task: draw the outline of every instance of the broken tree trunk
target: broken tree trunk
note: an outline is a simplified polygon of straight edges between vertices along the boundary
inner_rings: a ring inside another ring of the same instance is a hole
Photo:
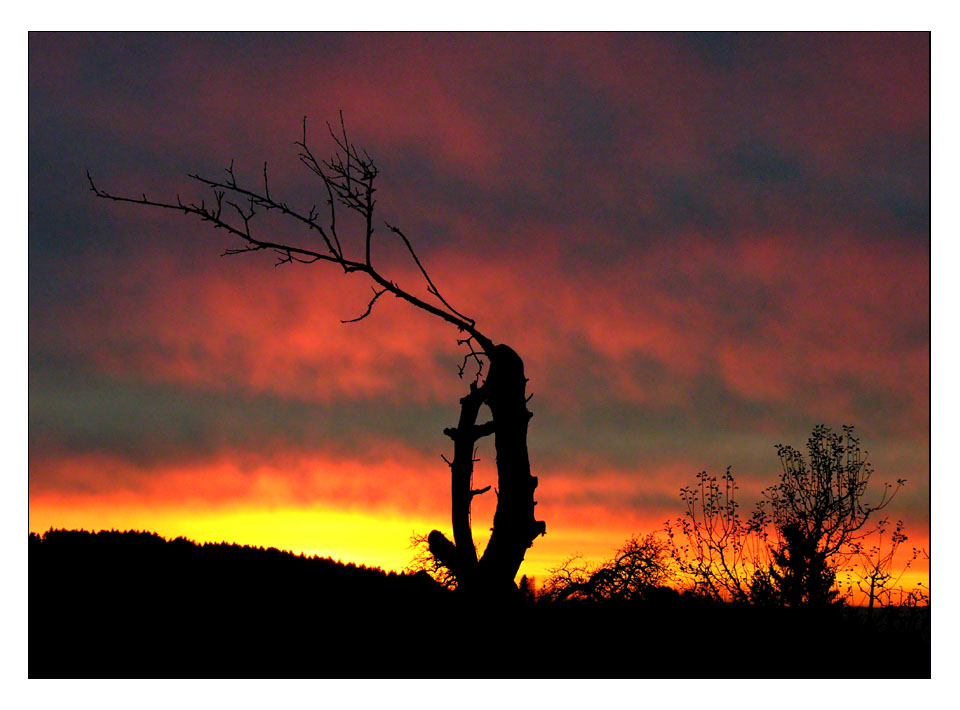
[[[431,553],[454,574],[464,591],[505,596],[516,590],[514,580],[526,552],[537,536],[545,533],[545,523],[534,518],[534,494],[538,481],[531,474],[526,440],[529,421],[532,415],[526,408],[526,380],[521,358],[509,346],[497,345],[488,350],[490,361],[489,375],[482,386],[471,385],[471,392],[461,400],[461,414],[458,428],[444,431],[455,441],[455,453],[451,467],[452,517],[455,543],[451,543],[440,531],[432,531],[428,537]],[[472,537],[469,514],[473,496],[488,490],[470,490],[470,481],[473,468],[473,450],[476,440],[492,432],[494,436],[498,482],[498,499],[491,536],[483,556],[478,560]],[[476,421],[481,403],[486,403],[492,412],[492,421],[478,426]]]

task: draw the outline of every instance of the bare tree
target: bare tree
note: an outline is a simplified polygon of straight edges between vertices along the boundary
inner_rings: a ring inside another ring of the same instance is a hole
[[[590,565],[579,555],[569,558],[559,566],[551,570],[543,589],[545,597],[557,601],[569,600],[601,601],[630,600],[643,598],[651,590],[666,584],[673,576],[669,564],[669,548],[666,542],[653,533],[642,536],[633,536],[618,549],[612,558],[596,566]]]
[[[317,160],[308,142],[306,117],[303,121],[302,138],[297,142],[299,161],[320,180],[326,207],[299,211],[271,193],[266,162],[262,172],[262,185],[254,186],[238,182],[232,162],[221,179],[192,174],[188,177],[212,192],[212,201],[159,200],[115,195],[98,187],[87,172],[90,188],[98,198],[178,212],[201,220],[237,239],[238,245],[224,250],[223,256],[257,252],[274,253],[277,264],[326,262],[340,268],[345,275],[361,274],[371,281],[373,295],[362,314],[343,323],[359,322],[369,316],[381,296],[388,293],[458,328],[458,343],[467,349],[460,375],[470,360],[477,366],[477,375],[462,400],[458,425],[443,432],[455,442],[450,468],[453,542],[436,529],[428,535],[429,548],[434,557],[456,577],[460,589],[504,594],[517,588],[513,581],[526,552],[537,536],[545,533],[545,524],[534,517],[536,477],[531,475],[527,445],[528,422],[532,415],[527,409],[526,380],[522,359],[514,350],[482,333],[473,319],[453,307],[441,294],[404,232],[394,224],[384,223],[389,233],[403,245],[425,282],[425,298],[404,289],[379,270],[373,257],[375,182],[379,172],[372,158],[349,141],[341,113],[338,131],[327,125],[336,153],[328,160]],[[482,556],[478,556],[472,537],[470,510],[473,497],[490,489],[471,489],[475,442],[491,433],[494,437],[498,482],[498,499],[490,539]],[[255,217],[271,211],[301,226],[307,235],[319,236],[321,247],[263,236],[255,229]],[[340,210],[360,217],[361,230],[351,238],[341,233]],[[482,405],[487,405],[493,418],[478,425],[477,420]],[[485,359],[489,366],[481,383]]]
[[[686,509],[685,514],[673,523],[667,522],[665,526],[673,558],[681,575],[694,591],[717,599],[744,602],[752,599],[755,588],[762,587],[770,562],[767,529],[763,512],[757,509],[748,519],[741,516],[737,493],[739,488],[729,467],[721,477],[702,472],[698,473],[696,485],[681,487],[680,495]]]
[[[907,602],[908,597],[913,602],[922,590],[904,590],[901,584],[903,576],[916,560],[925,553],[922,549],[913,548],[910,557],[900,566],[896,566],[897,552],[908,538],[903,529],[903,522],[898,519],[887,538],[889,522],[883,519],[878,525],[875,538],[869,547],[862,540],[853,545],[854,553],[848,573],[848,594],[852,596],[854,586],[867,599],[870,615],[876,606],[892,606],[897,600],[901,606]]]

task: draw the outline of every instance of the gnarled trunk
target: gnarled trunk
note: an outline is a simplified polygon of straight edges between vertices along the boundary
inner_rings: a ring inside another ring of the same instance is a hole
[[[516,589],[514,580],[526,552],[537,536],[545,533],[545,523],[534,518],[534,494],[538,481],[530,472],[527,438],[528,423],[532,415],[526,408],[526,381],[522,359],[507,345],[497,345],[487,351],[490,361],[489,375],[482,386],[471,385],[471,392],[461,400],[461,417],[457,428],[444,430],[455,442],[455,452],[451,467],[452,516],[455,544],[437,531],[432,531],[428,537],[431,553],[453,573],[464,591],[504,595]],[[469,515],[473,496],[483,492],[469,489],[473,467],[473,448],[477,439],[489,433],[494,434],[498,480],[498,499],[491,536],[484,553],[478,560],[472,537]],[[481,402],[487,404],[492,414],[492,421],[478,426],[476,422]]]

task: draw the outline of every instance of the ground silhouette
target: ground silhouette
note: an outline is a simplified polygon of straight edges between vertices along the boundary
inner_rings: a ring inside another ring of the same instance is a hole
[[[659,587],[636,599],[603,601],[535,599],[518,593],[512,600],[484,605],[442,588],[424,573],[400,574],[277,550],[227,544],[202,544],[140,532],[52,530],[29,538],[29,675],[33,678],[303,677],[318,678],[570,678],[930,677],[929,609],[886,609],[882,621],[845,607],[813,612],[726,604]],[[467,629],[468,641],[451,650],[450,627]]]

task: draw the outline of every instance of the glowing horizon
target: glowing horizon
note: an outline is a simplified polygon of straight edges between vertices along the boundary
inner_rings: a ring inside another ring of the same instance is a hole
[[[308,556],[316,556],[400,573],[406,571],[413,557],[413,549],[401,545],[414,533],[422,534],[434,528],[447,529],[446,521],[359,512],[326,510],[319,506],[267,510],[230,505],[221,510],[160,509],[113,503],[101,509],[78,511],[76,506],[65,502],[41,500],[32,504],[30,532],[42,535],[50,529],[73,529],[153,532],[168,540],[183,537],[198,543],[223,543],[275,549]],[[539,588],[548,577],[551,570],[576,553],[591,565],[606,561],[627,538],[614,542],[613,531],[591,530],[587,536],[568,528],[561,528],[561,532],[540,540],[530,549],[518,574],[534,578]],[[929,548],[929,540],[908,531],[908,543],[899,551],[894,569],[903,575],[895,586],[907,591],[921,584],[929,591],[929,562],[920,559],[904,570],[911,546]],[[482,551],[488,535],[477,535],[478,548]],[[853,597],[862,604],[865,595],[857,593]],[[837,580],[842,585],[846,574],[842,571]]]

